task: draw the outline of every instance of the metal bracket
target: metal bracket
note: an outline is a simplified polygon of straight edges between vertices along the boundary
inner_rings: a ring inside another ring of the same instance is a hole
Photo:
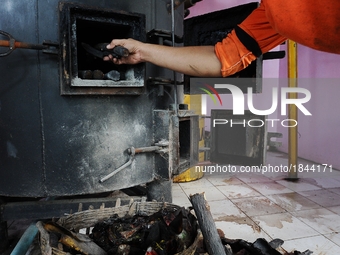
[[[53,42],[49,40],[44,40],[42,44],[47,46],[47,49],[43,49],[42,52],[46,54],[58,55],[59,53],[59,43],[57,42]]]
[[[175,82],[174,80],[157,77],[150,77],[149,76],[148,81],[151,85],[154,85],[158,86],[159,92],[158,91],[158,96],[164,96],[164,86],[174,86],[175,84],[178,85],[182,85],[184,84],[183,80],[182,82],[177,81]]]
[[[174,80],[158,77],[149,77],[147,81],[153,85],[182,85],[185,83],[182,81],[177,81],[175,82]]]
[[[271,52],[267,52],[263,54],[263,60],[279,59],[281,59],[285,57],[286,56],[285,51],[273,51]]]
[[[4,57],[9,55],[15,48],[15,39],[8,33],[4,31],[1,31],[0,29],[0,34],[5,36],[8,37],[9,49],[7,52],[1,53],[0,52],[0,57]]]
[[[159,43],[159,39],[166,40],[171,42],[172,38],[172,34],[171,31],[159,29],[153,29],[148,32],[147,33],[147,39],[152,43],[160,44]],[[179,43],[177,44],[183,43],[183,37],[182,37],[175,35],[175,43]],[[169,44],[172,45],[172,44],[173,43]]]

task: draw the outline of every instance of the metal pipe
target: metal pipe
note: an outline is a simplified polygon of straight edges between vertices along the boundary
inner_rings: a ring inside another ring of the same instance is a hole
[[[172,47],[175,47],[175,11],[175,7],[174,0],[171,0],[171,31],[172,43]],[[177,76],[175,71],[173,71],[174,89],[174,97],[175,113],[177,117],[178,115],[178,105],[177,88]]]
[[[288,176],[289,179],[297,179],[298,177],[297,171],[298,161],[298,126],[293,127],[290,127],[288,131],[288,161],[290,170]],[[298,76],[297,59],[297,45],[294,41],[288,40],[288,76],[289,80],[288,85],[289,87],[293,88],[298,86],[297,80]],[[288,118],[297,121],[298,116],[297,115],[297,108],[295,104],[289,104],[288,107]],[[288,97],[291,99],[297,99],[297,93],[289,93]],[[294,126],[294,122],[290,125]]]
[[[131,165],[134,158],[135,154],[149,152],[160,151],[165,148],[164,147],[158,146],[151,146],[147,147],[143,147],[137,148],[132,147],[127,150],[127,151],[130,155],[129,160],[124,164],[109,174],[103,177],[98,181],[101,183],[102,183],[109,179],[127,167]],[[167,146],[165,143],[164,146]]]
[[[11,44],[11,42],[6,40],[0,40],[0,47],[8,47],[19,48],[29,49],[40,50],[46,49],[49,47],[46,45],[42,45],[34,44],[23,42],[21,42],[15,41],[14,44]]]
[[[102,183],[109,179],[127,167],[131,165],[133,160],[134,156],[130,155],[129,160],[124,164],[117,169],[112,172],[109,174],[100,179],[99,182]]]
[[[136,154],[140,153],[151,152],[152,152],[163,149],[162,147],[156,146],[149,146],[151,147],[146,147],[136,148],[134,149]]]
[[[36,222],[32,222],[30,226],[29,226],[21,237],[19,241],[11,253],[11,255],[25,255],[33,241],[38,232],[38,228],[36,226]]]

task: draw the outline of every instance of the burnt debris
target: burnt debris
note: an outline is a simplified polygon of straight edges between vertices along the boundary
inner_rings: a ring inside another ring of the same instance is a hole
[[[94,241],[97,244],[109,254],[130,254],[143,255],[148,253],[152,254],[165,255],[175,254],[181,252],[190,246],[196,237],[197,229],[195,218],[192,214],[183,208],[182,210],[173,211],[168,209],[163,209],[150,216],[144,216],[136,215],[132,217],[127,216],[120,219],[117,215],[95,225],[90,236]]]

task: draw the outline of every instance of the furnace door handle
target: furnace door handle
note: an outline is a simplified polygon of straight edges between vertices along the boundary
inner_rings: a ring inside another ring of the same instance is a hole
[[[127,167],[131,165],[134,157],[134,155],[130,155],[130,157],[128,161],[120,167],[104,177],[99,180],[100,183],[103,183],[104,182],[118,173]]]
[[[130,154],[130,157],[128,161],[124,164],[109,174],[100,179],[99,182],[102,183],[104,182],[118,173],[127,167],[131,165],[134,158],[136,154],[150,152],[156,152],[163,153],[167,150],[163,150],[168,146],[168,142],[166,141],[162,141],[154,146],[145,147],[137,148],[132,147],[128,149],[128,153]]]
[[[23,42],[16,41],[12,35],[4,31],[0,30],[0,34],[5,36],[9,39],[7,40],[0,40],[0,47],[7,47],[10,49],[6,52],[0,53],[0,57],[4,57],[9,55],[11,53],[17,48],[29,49],[38,50],[42,50],[46,52],[44,53],[58,54],[58,51],[57,51],[50,49],[50,46],[57,48],[60,46],[56,43],[53,43],[48,41],[44,42],[46,44],[34,44]]]

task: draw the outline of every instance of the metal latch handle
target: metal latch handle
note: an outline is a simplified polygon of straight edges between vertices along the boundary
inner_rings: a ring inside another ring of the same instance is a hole
[[[9,39],[7,40],[0,40],[0,47],[9,47],[9,51],[2,53],[0,53],[0,57],[4,57],[9,55],[11,53],[17,48],[29,49],[38,50],[43,50],[44,53],[54,54],[58,54],[58,50],[57,49],[59,46],[59,44],[54,42],[48,41],[44,41],[43,44],[34,44],[23,42],[16,41],[12,35],[4,31],[0,30],[0,34],[5,36]]]
[[[153,146],[137,148],[132,147],[128,149],[128,153],[130,154],[129,160],[124,164],[109,174],[100,179],[99,182],[102,183],[115,175],[127,167],[131,165],[134,158],[136,154],[148,152],[154,152],[165,153],[164,147],[166,147],[168,146],[168,142],[166,141],[162,141]]]
[[[131,150],[134,152],[130,153],[130,155],[129,160],[124,164],[109,174],[99,180],[100,183],[102,183],[115,175],[130,165],[131,165],[135,154],[134,151],[135,150]]]

